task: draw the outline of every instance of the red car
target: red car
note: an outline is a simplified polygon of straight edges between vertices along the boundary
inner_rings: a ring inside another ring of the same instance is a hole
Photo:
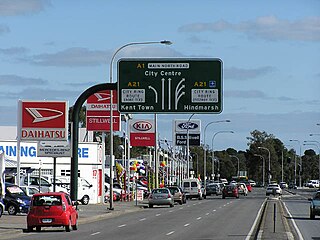
[[[226,197],[234,197],[239,198],[239,194],[237,185],[233,184],[234,185],[227,185],[223,188],[222,195],[223,200]]]
[[[78,213],[68,194],[61,192],[50,192],[46,193],[42,193],[34,194],[31,201],[30,210],[27,216],[27,227],[28,231],[32,231],[35,227],[37,231],[41,231],[41,227],[65,227],[66,232],[70,232],[71,228],[74,230],[77,230]]]

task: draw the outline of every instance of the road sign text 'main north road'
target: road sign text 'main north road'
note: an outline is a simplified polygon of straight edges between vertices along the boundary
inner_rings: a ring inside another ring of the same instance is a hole
[[[197,113],[222,113],[222,61],[219,59],[210,59],[120,59],[118,63],[118,99],[119,111],[125,113],[184,113],[188,112]]]

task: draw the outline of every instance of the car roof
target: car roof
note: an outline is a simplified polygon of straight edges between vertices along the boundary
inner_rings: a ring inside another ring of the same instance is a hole
[[[37,193],[33,195],[34,197],[39,196],[59,196],[66,195],[66,193],[62,192],[47,192],[45,193]]]

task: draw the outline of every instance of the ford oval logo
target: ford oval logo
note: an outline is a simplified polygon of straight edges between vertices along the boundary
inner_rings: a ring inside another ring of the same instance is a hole
[[[139,122],[135,122],[133,125],[133,128],[139,131],[147,131],[151,129],[152,128],[152,124],[150,122],[144,121],[137,121]]]
[[[181,129],[196,129],[200,126],[198,124],[191,122],[186,122],[178,124],[178,127]]]

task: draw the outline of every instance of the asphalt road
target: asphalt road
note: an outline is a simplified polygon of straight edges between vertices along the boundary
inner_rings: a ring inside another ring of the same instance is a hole
[[[287,217],[296,225],[299,235],[300,233],[300,238],[307,240],[308,239],[320,239],[320,216],[316,216],[315,220],[310,220],[309,209],[310,203],[307,199],[312,196],[312,192],[316,190],[309,189],[305,190],[295,190],[296,195],[284,196],[282,200],[287,208],[291,216]]]
[[[157,240],[172,239],[245,239],[248,235],[253,225],[259,210],[265,198],[265,193],[263,189],[254,189],[254,191],[245,197],[241,195],[240,199],[230,198],[223,199],[219,196],[209,197],[203,200],[189,200],[185,205],[175,205],[173,208],[156,206],[152,209],[146,208],[145,210],[85,224],[79,225],[79,230],[66,233],[63,229],[48,228],[41,232],[24,233],[19,239],[44,239],[48,240],[53,239],[69,239],[86,240],[90,239],[95,240],[106,239],[110,240],[115,239],[153,239]]]

